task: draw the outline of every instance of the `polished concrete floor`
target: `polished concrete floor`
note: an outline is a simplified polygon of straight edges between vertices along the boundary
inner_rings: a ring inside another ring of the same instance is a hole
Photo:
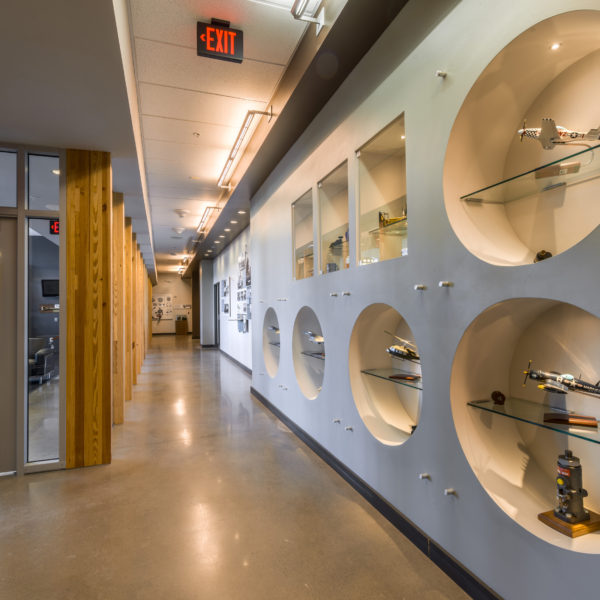
[[[113,428],[113,463],[108,466],[0,479],[0,599],[49,600],[53,599],[286,600],[462,599],[468,597],[349,486],[249,395],[250,377],[216,350],[202,349],[188,337],[155,336],[132,400],[126,407],[126,424]]]

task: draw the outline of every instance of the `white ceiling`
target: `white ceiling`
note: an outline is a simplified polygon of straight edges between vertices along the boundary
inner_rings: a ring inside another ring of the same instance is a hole
[[[205,208],[225,201],[226,197],[217,186],[217,181],[248,110],[265,110],[306,28],[306,24],[293,19],[289,10],[293,0],[276,0],[285,7],[274,6],[277,2],[246,0],[130,0],[130,15],[144,154],[153,226],[154,242],[158,271],[177,270],[189,239],[194,235]],[[240,64],[197,56],[196,21],[210,22],[211,18],[230,21],[231,27],[244,31],[244,61]],[[184,217],[178,216],[175,209],[190,211]],[[186,228],[179,236],[173,229],[179,227]],[[318,3],[312,0],[312,8]]]

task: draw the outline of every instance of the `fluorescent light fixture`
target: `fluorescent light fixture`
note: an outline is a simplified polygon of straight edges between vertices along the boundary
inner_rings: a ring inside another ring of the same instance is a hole
[[[228,176],[235,159],[240,149],[250,127],[255,115],[264,115],[269,116],[269,121],[272,117],[272,107],[270,107],[268,111],[249,110],[240,129],[230,152],[227,160],[218,180],[217,186],[222,189],[232,190],[229,181]]]
[[[206,227],[208,223],[209,219],[211,215],[214,210],[219,210],[219,207],[215,206],[209,206],[205,208],[199,224],[197,228],[197,233],[200,234]]]
[[[305,15],[308,4],[308,0],[295,0],[293,6],[292,4],[291,12],[294,19],[317,24],[316,25],[316,35],[318,36],[325,23],[324,7],[323,6],[315,18]]]

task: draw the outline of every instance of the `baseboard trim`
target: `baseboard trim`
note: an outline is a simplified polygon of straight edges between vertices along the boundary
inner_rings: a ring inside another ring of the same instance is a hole
[[[230,355],[219,347],[220,352],[227,358],[249,374],[252,375],[252,369],[251,369]]]
[[[408,519],[374,490],[363,480],[276,407],[265,397],[253,387],[250,387],[251,394],[259,401],[283,423],[318,456],[344,479],[374,507],[381,514],[468,594],[475,600],[501,600],[500,596],[496,594],[460,563],[452,557]]]

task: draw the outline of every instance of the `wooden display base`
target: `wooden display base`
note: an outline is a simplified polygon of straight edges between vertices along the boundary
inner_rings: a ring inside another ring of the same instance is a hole
[[[550,527],[563,534],[572,538],[578,537],[595,531],[600,530],[600,514],[590,511],[590,519],[586,521],[576,524],[570,524],[556,517],[553,510],[539,513],[538,519]]]

